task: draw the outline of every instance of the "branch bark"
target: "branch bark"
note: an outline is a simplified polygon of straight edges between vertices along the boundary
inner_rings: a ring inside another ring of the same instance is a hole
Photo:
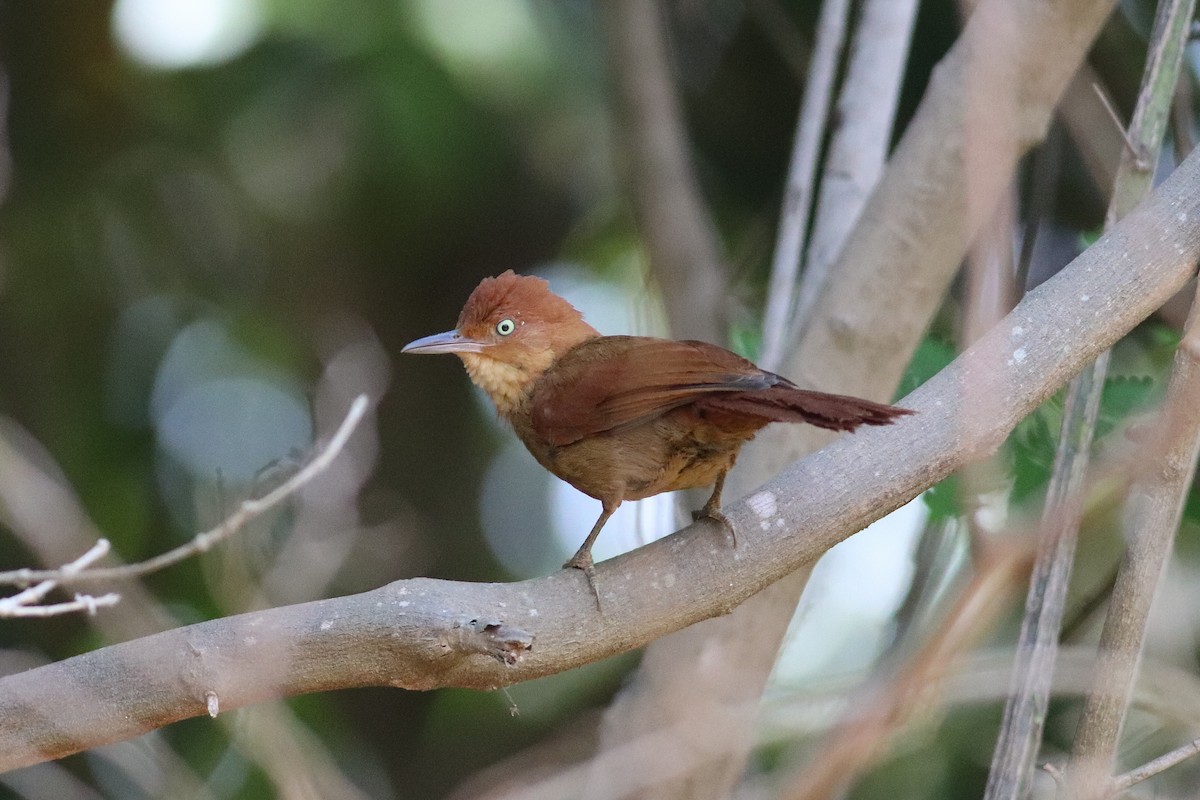
[[[1004,321],[905,402],[920,413],[895,425],[850,436],[788,468],[756,493],[726,509],[739,534],[737,549],[729,550],[724,532],[699,524],[598,566],[606,613],[599,615],[584,582],[572,570],[516,584],[468,584],[426,579],[403,580],[364,594],[291,606],[202,623],[102,649],[0,679],[0,771],[133,736],[182,718],[208,713],[211,693],[225,710],[276,697],[352,686],[387,685],[421,690],[444,686],[490,689],[571,668],[637,647],[696,621],[722,615],[964,464],[997,448],[1017,422],[1090,360],[1151,313],[1191,277],[1200,254],[1200,226],[1178,224],[1200,218],[1200,159],[1197,152],[1144,204],[1057,276],[1030,293]]]

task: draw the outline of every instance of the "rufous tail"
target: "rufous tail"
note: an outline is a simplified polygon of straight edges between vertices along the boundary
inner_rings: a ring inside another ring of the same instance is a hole
[[[706,397],[696,404],[704,409],[747,416],[769,422],[801,422],[836,431],[851,431],[862,425],[887,425],[899,417],[915,413],[911,410],[878,403],[856,397],[830,394],[784,386],[775,386],[766,389]]]

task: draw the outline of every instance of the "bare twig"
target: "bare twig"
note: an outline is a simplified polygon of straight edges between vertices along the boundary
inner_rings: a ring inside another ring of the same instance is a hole
[[[763,322],[763,345],[759,361],[769,369],[777,368],[782,360],[793,311],[806,231],[809,224],[816,171],[821,144],[825,136],[832,97],[845,40],[850,10],[849,0],[824,0],[818,24],[814,53],[811,59],[786,180]]]
[[[1072,374],[1139,323],[1191,278],[1200,255],[1200,227],[1178,224],[1179,215],[1200,220],[1200,153],[1195,153],[1141,206],[1061,272],[1027,295],[1004,321],[904,402],[919,413],[893,426],[856,433],[786,469],[752,496],[725,509],[739,533],[737,552],[725,551],[726,535],[703,522],[596,567],[606,613],[597,615],[593,598],[576,574],[561,573],[515,584],[470,584],[415,578],[355,596],[283,607],[194,625],[104,649],[0,679],[0,771],[145,732],[181,718],[209,713],[204,693],[214,691],[224,711],[279,696],[351,686],[386,685],[418,689],[452,686],[489,689],[571,668],[638,647],[661,635],[727,612],[963,465],[999,447],[1014,427]],[[1122,271],[1102,269],[1115,259],[1130,262]],[[1011,357],[1017,339],[1026,351],[1019,363]]]
[[[38,581],[55,581],[61,584],[84,582],[123,580],[141,577],[173,565],[195,555],[205,552],[279,504],[302,488],[327,469],[345,446],[368,408],[368,398],[360,394],[353,402],[345,418],[327,445],[307,464],[286,481],[262,497],[244,501],[236,511],[215,527],[200,533],[187,543],[150,559],[133,564],[109,568],[69,571],[65,568],[56,570],[34,570],[26,568],[0,573],[0,585],[23,585]]]
[[[1119,131],[1126,148],[1126,154],[1134,159],[1141,169],[1145,169],[1148,163],[1145,154],[1141,152],[1139,146],[1131,136],[1104,89],[1097,83],[1093,83],[1092,87],[1103,106],[1114,126]]]
[[[1030,582],[1018,641],[1010,695],[995,749],[985,799],[1019,798],[1030,780],[1041,740],[1079,526],[1083,510],[1084,482],[1108,356],[1104,354],[1070,384],[1051,481],[1042,520],[1039,548]]]
[[[1113,789],[1117,792],[1125,791],[1134,785],[1157,775],[1200,753],[1200,737],[1186,744],[1143,765],[1115,778],[1113,782]]]
[[[985,796],[986,800],[1014,800],[1022,796],[1030,781],[1041,740],[1083,505],[1083,489],[1109,357],[1107,350],[1069,384],[1058,448],[1042,520],[1043,535],[1028,592],[1013,676],[1013,691],[1005,709]],[[1157,159],[1167,122],[1194,0],[1162,3],[1147,60],[1142,87],[1129,131],[1123,134],[1128,148],[1121,159],[1105,224],[1111,228],[1149,192],[1149,168]],[[1115,120],[1115,112],[1097,85],[1096,90]]]
[[[55,588],[60,581],[52,579],[45,579],[14,595],[0,599],[0,617],[46,617],[83,611],[94,614],[98,608],[115,605],[120,599],[119,594],[109,593],[98,597],[85,594],[76,594],[74,600],[48,605],[41,604],[47,594]],[[91,548],[78,558],[60,568],[58,572],[63,575],[71,575],[91,565],[108,553],[111,544],[105,539],[100,539]]]

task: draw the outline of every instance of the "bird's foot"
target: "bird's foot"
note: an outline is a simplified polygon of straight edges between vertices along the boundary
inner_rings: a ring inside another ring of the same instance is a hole
[[[587,580],[588,586],[594,598],[597,610],[601,612],[603,611],[595,577],[594,562],[590,550],[581,550],[563,565],[564,569],[571,568],[582,571]]]
[[[698,521],[706,518],[714,521],[721,525],[728,531],[734,547],[737,547],[737,534],[732,522],[726,514],[717,507],[706,505],[700,509],[692,512],[693,521]]]

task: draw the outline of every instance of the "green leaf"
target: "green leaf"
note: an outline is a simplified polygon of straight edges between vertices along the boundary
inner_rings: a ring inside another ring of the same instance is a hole
[[[901,397],[916,389],[953,361],[956,354],[953,344],[935,336],[926,336],[918,346],[899,385],[897,397]]]
[[[962,515],[961,498],[959,480],[957,474],[953,474],[932,487],[921,495],[929,511],[931,518],[936,519],[956,518]]]
[[[1156,382],[1148,376],[1115,376],[1106,380],[1102,392],[1096,434],[1097,438],[1107,435],[1124,419],[1150,406],[1158,397]]]

